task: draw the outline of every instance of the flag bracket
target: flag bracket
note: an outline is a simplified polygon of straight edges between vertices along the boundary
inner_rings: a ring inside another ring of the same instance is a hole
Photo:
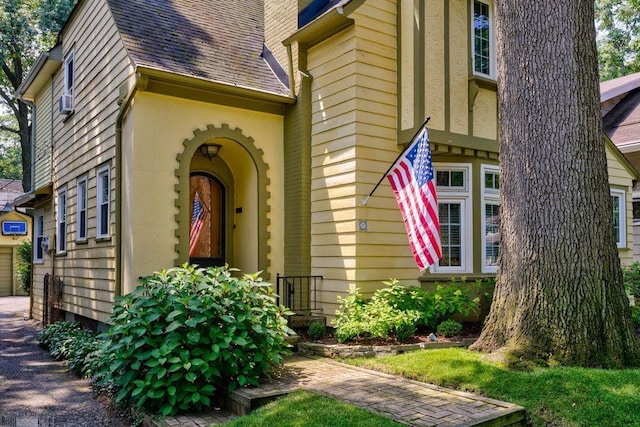
[[[374,187],[371,191],[367,196],[362,198],[362,204],[363,206],[367,205],[369,199],[377,189],[384,179],[388,174],[396,163],[405,152],[411,144],[407,143],[387,170],[382,176]],[[410,142],[414,140],[422,129],[426,126],[430,119],[429,115],[422,124],[417,130],[413,137],[409,140]]]

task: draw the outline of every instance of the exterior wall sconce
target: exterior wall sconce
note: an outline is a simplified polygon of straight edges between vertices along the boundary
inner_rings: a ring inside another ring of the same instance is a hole
[[[200,146],[199,149],[201,155],[211,160],[217,156],[222,146],[218,144],[208,143]]]

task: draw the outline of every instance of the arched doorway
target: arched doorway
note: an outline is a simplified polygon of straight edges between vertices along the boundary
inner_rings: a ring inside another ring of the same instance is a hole
[[[190,207],[189,259],[191,264],[196,264],[202,267],[221,266],[226,263],[225,244],[225,188],[219,180],[208,174],[200,172],[191,173],[189,183]]]

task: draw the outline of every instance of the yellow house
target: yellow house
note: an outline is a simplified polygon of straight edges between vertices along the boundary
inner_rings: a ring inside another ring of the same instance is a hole
[[[24,242],[31,240],[31,217],[27,215],[11,209],[5,208],[0,211],[0,297],[4,296],[25,295],[21,288],[17,277],[16,264],[18,261],[18,252],[17,247]]]
[[[230,264],[247,272],[262,271],[294,309],[317,309],[330,316],[337,307],[337,298],[355,284],[368,294],[392,276],[410,285],[458,276],[487,277],[495,275],[499,185],[493,0],[428,0],[417,2],[386,0],[251,0],[240,3],[229,0],[132,2],[121,0],[80,0],[60,33],[56,47],[41,56],[18,91],[19,97],[34,104],[34,190],[22,198],[21,205],[34,207],[35,317],[46,310],[40,285],[47,274],[59,284],[62,315],[90,322],[108,322],[114,297],[132,290],[142,275],[190,261],[202,265]],[[427,272],[418,271],[412,258],[399,211],[389,185],[384,183],[366,204],[361,203],[427,116],[440,202],[439,211],[445,257]],[[617,208],[621,258],[628,255],[632,182],[637,176],[612,145],[608,145],[612,191]]]

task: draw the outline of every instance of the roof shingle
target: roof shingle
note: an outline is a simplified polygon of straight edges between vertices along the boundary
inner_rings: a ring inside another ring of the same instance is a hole
[[[286,96],[290,93],[278,79],[261,55],[264,42],[263,2],[259,0],[244,0],[240,2],[232,0],[107,0],[126,47],[135,65],[203,79],[210,81]]]

